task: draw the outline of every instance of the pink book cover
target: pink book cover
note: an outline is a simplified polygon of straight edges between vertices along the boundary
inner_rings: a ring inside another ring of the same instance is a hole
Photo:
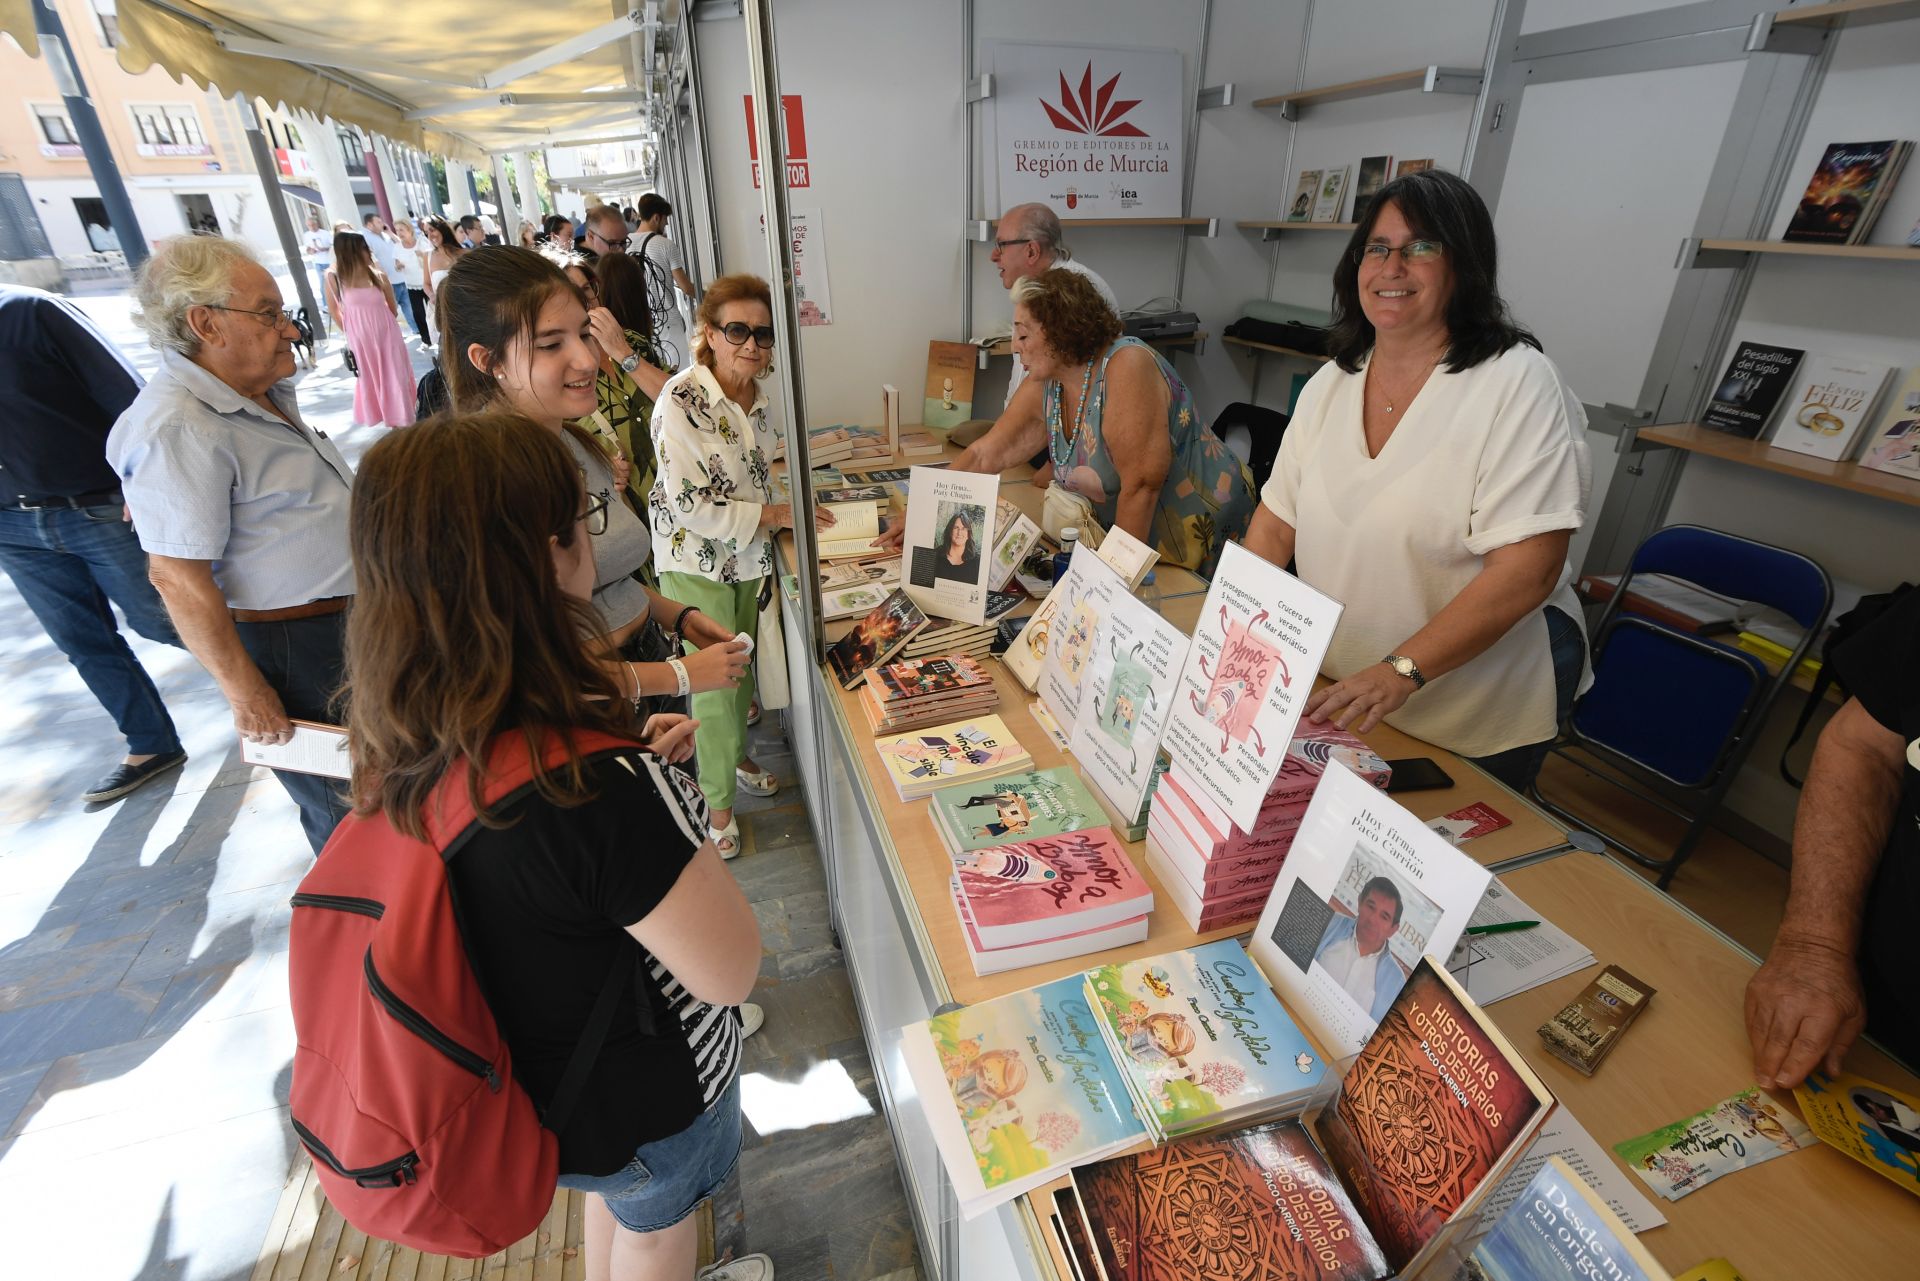
[[[1164,781],[1167,800],[1155,804],[1165,808],[1187,835],[1195,849],[1209,860],[1287,848],[1306,811],[1307,802],[1296,802],[1262,808],[1255,832],[1246,833],[1231,823],[1227,816],[1191,785],[1183,785],[1175,776],[1174,770],[1169,770]]]
[[[1217,925],[1259,917],[1271,890],[1271,881],[1263,888],[1257,886],[1250,891],[1236,893],[1230,897],[1205,895],[1184,880],[1150,832],[1146,844],[1148,864],[1160,878],[1162,890],[1185,921],[1196,930],[1210,929]]]
[[[1270,878],[1276,876],[1287,855],[1288,850],[1266,851],[1230,862],[1206,861],[1194,854],[1178,832],[1150,822],[1148,831],[1155,838],[1161,853],[1189,885],[1204,894],[1210,895],[1219,887],[1249,874],[1264,874]]]
[[[1152,911],[1153,893],[1109,828],[1102,827],[966,852],[953,858],[955,873],[982,945],[990,948],[1006,947],[1104,927]]]
[[[1002,948],[987,947],[981,940],[957,880],[951,886],[957,914],[963,928],[967,948],[977,976],[984,976],[1058,959],[1085,955],[1144,940],[1148,918],[1142,915],[1110,925],[1076,932],[1054,939]]]
[[[1336,759],[1366,782],[1382,790],[1386,788],[1391,772],[1385,761],[1360,739],[1330,723],[1317,725],[1303,719],[1297,729],[1275,781],[1263,804],[1270,806],[1279,803],[1304,802],[1310,799],[1329,760]]]

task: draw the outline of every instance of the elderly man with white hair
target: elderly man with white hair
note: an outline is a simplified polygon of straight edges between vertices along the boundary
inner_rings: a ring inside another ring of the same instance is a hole
[[[280,745],[292,738],[292,718],[330,722],[341,718],[329,705],[342,681],[345,609],[355,588],[347,535],[352,470],[333,443],[301,420],[292,386],[295,329],[273,278],[242,243],[216,237],[184,236],[162,241],[137,280],[138,319],[163,360],[160,369],[119,418],[107,440],[107,451],[149,559],[149,574],[186,646],[218,681],[242,739]],[[315,775],[276,771],[300,809],[303,829],[316,854],[348,807],[333,780]]]

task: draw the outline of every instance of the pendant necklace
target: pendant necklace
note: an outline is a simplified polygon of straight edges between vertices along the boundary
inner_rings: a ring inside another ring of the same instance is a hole
[[[1390,414],[1398,411],[1394,402],[1402,397],[1395,396],[1386,386],[1384,378],[1379,378],[1385,411]],[[1418,389],[1438,364],[1438,358],[1435,358],[1412,383],[1416,394]],[[1378,373],[1377,368],[1371,372]]]

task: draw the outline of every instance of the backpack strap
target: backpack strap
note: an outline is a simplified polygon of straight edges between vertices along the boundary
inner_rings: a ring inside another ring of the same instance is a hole
[[[598,1058],[615,1015],[631,964],[623,948],[611,966],[581,1036],[542,1117],[542,1124],[556,1134],[561,1133],[578,1102],[592,1068]]]
[[[446,857],[452,857],[477,820],[473,799],[466,785],[466,769],[457,765],[441,777],[423,808],[427,841]],[[526,733],[515,728],[496,735],[488,744],[482,805],[491,809],[533,783],[534,770]],[[565,733],[549,729],[542,734],[541,763],[546,770],[558,768],[568,760],[570,750],[584,759],[601,752],[642,747],[637,741],[591,730],[575,729]]]

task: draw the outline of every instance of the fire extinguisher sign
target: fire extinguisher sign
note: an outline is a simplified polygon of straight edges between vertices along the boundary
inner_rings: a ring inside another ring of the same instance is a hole
[[[800,94],[781,96],[782,119],[787,150],[786,165],[788,188],[810,188],[810,173],[805,125]],[[753,185],[757,190],[761,184],[761,171],[754,106],[752,95],[743,95],[746,116],[748,145]]]

